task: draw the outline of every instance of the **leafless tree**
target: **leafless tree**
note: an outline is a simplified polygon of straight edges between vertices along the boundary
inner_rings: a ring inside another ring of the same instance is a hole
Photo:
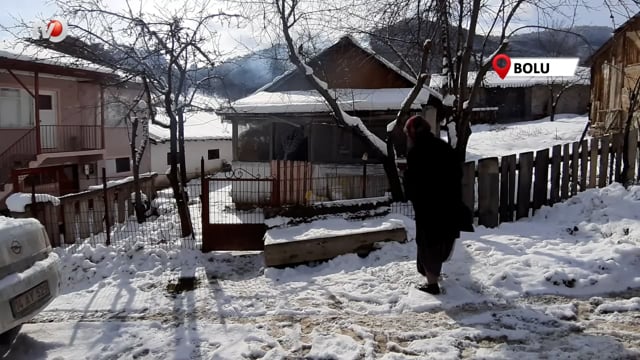
[[[215,67],[214,60],[222,55],[217,45],[218,35],[214,27],[217,23],[239,17],[216,10],[209,0],[188,0],[180,2],[179,6],[168,1],[156,7],[144,7],[141,1],[135,9],[128,0],[123,8],[111,8],[101,0],[56,0],[57,5],[62,11],[62,15],[69,23],[74,38],[65,39],[56,49],[114,69],[134,78],[143,79],[149,94],[147,101],[150,107],[158,105],[167,119],[170,132],[170,167],[169,178],[180,218],[183,237],[194,235],[188,208],[187,181],[184,141],[185,114],[191,110],[195,98],[202,85],[211,80],[198,74],[198,67]]]
[[[130,149],[132,165],[132,172],[134,180],[134,207],[137,220],[140,223],[144,222],[146,218],[145,214],[146,208],[142,200],[142,196],[140,184],[140,165],[147,147],[149,138],[149,124],[155,117],[155,112],[148,83],[145,78],[141,91],[124,91],[121,93],[116,89],[112,89],[108,101],[105,105],[108,108],[114,106],[119,109],[118,115],[121,116],[120,122],[123,122],[127,127],[127,131],[129,138]]]
[[[587,84],[590,78],[589,71],[583,68],[578,68],[574,77],[563,79],[553,79],[548,81],[546,86],[549,93],[549,99],[550,121],[553,122],[555,118],[557,107],[562,96],[570,89],[582,84]]]
[[[287,47],[290,61],[306,78],[314,89],[321,95],[328,105],[338,126],[352,129],[353,133],[366,145],[368,153],[382,159],[383,166],[390,184],[392,194],[395,199],[403,199],[403,193],[395,161],[395,156],[393,146],[390,141],[383,140],[370,131],[360,118],[349,114],[343,110],[325,82],[318,77],[323,74],[315,74],[313,69],[305,63],[311,55],[312,46],[308,46],[315,26],[323,27],[329,24],[325,20],[333,18],[333,16],[324,17],[324,15],[346,14],[348,8],[351,4],[343,6],[343,4],[306,2],[299,0],[265,0],[260,3],[264,17],[264,25],[268,32],[274,30],[281,35]],[[427,78],[426,71],[426,62],[422,62],[421,69],[417,69],[419,75],[415,86],[403,103],[397,117],[406,119],[413,103],[424,85]],[[425,42],[423,51],[427,52],[430,47],[430,42]],[[429,57],[424,55],[425,61]],[[298,38],[297,42],[294,37]]]

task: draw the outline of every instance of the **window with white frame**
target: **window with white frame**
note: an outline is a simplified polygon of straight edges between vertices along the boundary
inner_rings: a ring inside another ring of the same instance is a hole
[[[33,100],[29,94],[24,90],[12,88],[0,88],[0,128],[25,128],[33,126],[34,123],[33,118]]]

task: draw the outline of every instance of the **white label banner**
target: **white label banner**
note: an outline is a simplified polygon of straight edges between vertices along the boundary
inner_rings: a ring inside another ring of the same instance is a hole
[[[517,77],[570,77],[575,75],[579,60],[579,58],[510,58],[510,67],[506,77],[512,78]]]

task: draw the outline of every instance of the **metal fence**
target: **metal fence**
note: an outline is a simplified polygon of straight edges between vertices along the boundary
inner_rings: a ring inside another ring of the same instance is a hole
[[[187,205],[193,230],[192,236],[184,236],[172,189],[154,189],[155,174],[141,175],[141,195],[145,209],[145,220],[139,223],[135,215],[135,193],[132,179],[104,179],[103,184],[91,188],[86,191],[58,197],[59,204],[55,204],[47,199],[43,202],[36,198],[26,205],[24,213],[11,212],[12,217],[33,217],[39,219],[45,227],[53,245],[73,250],[84,244],[93,246],[150,245],[159,246],[167,249],[176,248],[199,249],[199,239],[201,235],[200,216],[202,211],[200,200],[200,182],[196,179],[187,185],[188,200]],[[35,197],[36,193],[28,195]]]

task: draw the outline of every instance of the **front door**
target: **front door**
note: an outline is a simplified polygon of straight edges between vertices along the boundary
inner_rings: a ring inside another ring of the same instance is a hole
[[[39,94],[39,101],[40,129],[41,145],[43,149],[55,149],[57,146],[57,113],[56,94],[53,92],[46,92],[44,91]]]

